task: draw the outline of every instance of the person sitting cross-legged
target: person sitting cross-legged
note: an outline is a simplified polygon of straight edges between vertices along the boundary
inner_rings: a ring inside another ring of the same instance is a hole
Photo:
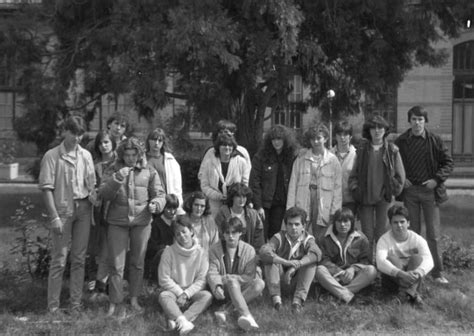
[[[159,303],[163,310],[168,320],[168,326],[170,330],[178,330],[180,335],[186,334],[195,328],[192,322],[212,303],[212,295],[209,291],[205,290],[206,282],[206,276],[209,266],[208,255],[195,238],[192,223],[185,217],[179,217],[172,224],[172,228],[175,238],[175,243],[166,247],[162,255],[158,269],[158,274],[159,284],[162,290],[158,297]]]
[[[370,249],[368,240],[363,234],[355,229],[355,216],[349,208],[343,208],[336,211],[332,225],[318,243],[323,253],[322,260],[316,271],[316,278],[321,286],[338,298],[348,303],[354,298],[354,294],[371,284],[376,277],[377,271],[375,267],[369,264],[369,257]]]
[[[433,269],[434,265],[433,259],[427,243],[425,239],[413,231],[407,229],[410,224],[408,211],[406,207],[402,205],[393,205],[388,211],[388,216],[390,223],[391,229],[380,238],[377,244],[376,255],[377,267],[382,274],[382,287],[394,291],[398,290],[398,298],[403,302],[408,301],[417,305],[422,305],[423,301],[418,291],[421,284],[426,275]]]
[[[282,275],[284,284],[290,285],[294,289],[294,293],[292,303],[292,310],[296,313],[301,312],[303,304],[306,299],[316,271],[316,263],[321,260],[322,253],[315,241],[315,238],[306,231],[306,221],[307,215],[305,210],[295,206],[288,209],[285,214],[284,219],[286,231],[281,231],[277,233],[264,245],[260,248],[260,257],[264,265],[265,281],[272,299],[273,307],[278,311],[282,305],[281,294],[281,287],[280,280]]]
[[[209,257],[210,259],[209,271],[207,277],[208,283],[214,296],[218,300],[223,300],[229,297],[233,306],[239,312],[238,324],[242,329],[247,330],[258,329],[259,327],[250,312],[247,303],[259,296],[265,287],[264,281],[258,276],[256,271],[257,260],[254,248],[240,239],[245,231],[243,224],[239,218],[235,217],[231,217],[222,224],[222,231],[223,239],[220,243],[214,244],[211,248]],[[229,305],[225,305],[223,310],[218,311],[214,314],[221,322],[225,322],[227,314],[231,308]]]

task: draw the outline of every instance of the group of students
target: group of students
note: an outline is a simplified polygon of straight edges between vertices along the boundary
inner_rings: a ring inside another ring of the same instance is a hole
[[[441,139],[423,127],[428,120],[426,109],[416,106],[407,113],[412,127],[392,144],[387,141],[389,124],[378,114],[364,123],[363,138],[357,149],[351,144],[352,126],[346,121],[338,122],[334,128],[336,146],[327,150],[329,132],[324,123],[311,127],[305,132],[301,149],[292,131],[281,125],[273,126],[266,134],[260,149],[251,160],[247,150],[235,142],[236,125],[227,121],[219,121],[212,137],[213,145],[203,156],[198,175],[202,191],[195,191],[183,202],[180,166],[172,154],[164,130],[158,128],[149,133],[144,144],[139,138],[124,136],[128,125],[125,116],[117,114],[108,119],[107,126],[85,149],[80,145],[86,127],[80,117],[70,117],[64,121],[64,141],[46,153],[42,161],[39,183],[51,221],[52,237],[51,265],[48,281],[48,309],[52,314],[59,310],[59,300],[69,241],[71,266],[70,297],[72,311],[81,310],[82,289],[86,253],[97,261],[96,281],[88,288],[96,295],[108,292],[109,302],[108,315],[115,315],[124,300],[123,278],[127,266],[131,310],[143,311],[138,302],[144,276],[159,282],[159,302],[168,320],[168,327],[185,334],[194,328],[193,321],[213,300],[230,300],[214,313],[218,320],[225,321],[232,310],[238,311],[238,325],[246,330],[259,328],[246,304],[260,295],[266,285],[275,309],[282,307],[281,285],[291,285],[293,294],[291,304],[293,311],[301,312],[310,287],[314,280],[343,302],[351,302],[354,294],[374,281],[377,271],[373,264],[375,243],[377,268],[384,274],[381,280],[400,289],[402,299],[421,304],[417,289],[423,277],[434,267],[433,277],[445,284],[437,243],[439,232],[439,203],[446,199],[444,182],[451,172],[453,163]],[[428,243],[420,236],[420,208],[425,214]],[[401,196],[406,206],[392,205],[394,196]],[[360,219],[362,232],[355,230],[356,215]],[[407,230],[410,223],[417,233]],[[392,228],[387,232],[387,217]]]

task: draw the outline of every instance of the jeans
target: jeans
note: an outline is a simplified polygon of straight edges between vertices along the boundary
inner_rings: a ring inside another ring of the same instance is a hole
[[[413,297],[417,295],[419,288],[422,284],[423,278],[421,277],[411,285],[402,283],[399,278],[393,277],[382,273],[382,288],[395,293],[398,289],[399,292],[405,293]],[[396,267],[405,271],[415,270],[422,262],[422,258],[419,256],[412,256],[409,261],[408,266],[404,267],[398,263],[397,259],[389,259],[392,263]]]
[[[294,292],[293,299],[299,299],[303,302],[306,300],[310,287],[315,275],[316,269],[316,263],[307,265],[298,269],[292,279],[290,285],[292,289],[294,286]],[[281,296],[281,284],[280,282],[281,276],[284,272],[283,267],[279,264],[268,264],[264,266],[265,279],[269,292],[272,297],[276,295]]]
[[[281,229],[284,216],[286,209],[286,205],[272,205],[271,208],[264,208],[265,213],[264,230],[264,235],[265,241],[268,241],[274,234],[278,233]]]
[[[373,262],[373,257],[374,247],[379,238],[388,230],[388,222],[387,211],[391,203],[382,200],[374,205],[361,205],[359,211],[360,218],[362,231],[368,239],[370,250],[369,261]]]
[[[122,302],[124,297],[122,280],[123,280],[127,251],[130,247],[129,258],[129,293],[130,297],[137,297],[140,293],[142,286],[144,270],[144,261],[147,245],[151,230],[151,225],[131,226],[108,225],[108,232],[109,259],[111,263],[110,268],[109,297],[111,303],[117,304]]]
[[[354,277],[350,283],[346,285],[342,285],[338,280],[334,278],[326,267],[322,265],[317,267],[316,278],[322,287],[338,298],[346,302],[351,301],[355,293],[371,284],[375,279],[377,275],[377,269],[372,265],[359,265],[356,269]]]
[[[424,186],[415,185],[404,189],[403,196],[404,203],[408,210],[410,219],[410,228],[419,235],[421,231],[421,210],[423,213],[426,229],[426,237],[428,245],[434,261],[434,266],[432,274],[435,278],[440,276],[443,270],[442,258],[438,247],[438,243],[440,234],[440,216],[439,207],[435,200],[434,190],[429,189]]]
[[[179,316],[184,315],[188,321],[193,321],[204,311],[209,307],[212,301],[212,295],[209,291],[201,290],[192,296],[189,300],[188,306],[184,313],[182,311],[178,306],[176,302],[177,296],[173,293],[169,291],[164,291],[160,293],[158,299],[159,303],[163,310],[167,318],[171,320],[176,320]]]
[[[81,303],[83,288],[85,268],[85,261],[88,244],[89,234],[91,224],[92,204],[86,199],[74,201],[74,211],[72,216],[68,217],[60,217],[63,224],[63,235],[52,232],[51,260],[48,279],[48,293],[47,297],[48,303],[48,309],[54,309],[59,307],[63,275],[65,268],[68,251],[69,242],[71,242],[70,259],[71,264],[70,269],[70,299],[72,307]]]
[[[238,281],[234,279],[229,281],[224,284],[224,290],[227,295],[225,296],[230,297],[232,304],[236,309],[240,316],[246,316],[251,315],[247,304],[259,296],[262,292],[265,286],[264,280],[257,278],[251,282],[246,284],[242,287]],[[225,308],[228,309],[227,305]]]

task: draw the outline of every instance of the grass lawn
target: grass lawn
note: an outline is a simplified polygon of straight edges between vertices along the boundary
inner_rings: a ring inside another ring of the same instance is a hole
[[[428,278],[423,292],[426,304],[422,309],[395,302],[391,297],[384,294],[378,283],[366,289],[356,297],[355,302],[348,305],[337,302],[324,294],[322,301],[316,298],[316,291],[312,289],[302,314],[294,315],[290,312],[288,298],[284,299],[284,307],[278,313],[271,308],[269,299],[265,290],[263,297],[249,306],[260,326],[260,333],[277,335],[329,333],[335,334],[474,334],[474,269],[472,264],[471,268],[460,270],[449,270],[446,275],[450,281],[449,286],[438,285]],[[85,301],[85,312],[78,316],[64,316],[52,319],[45,314],[46,298],[46,280],[33,281],[27,276],[18,273],[19,262],[18,257],[9,255],[7,246],[11,243],[12,226],[2,220],[0,227],[0,249],[3,266],[0,271],[0,334],[144,334],[164,334],[163,329],[165,320],[159,308],[156,295],[152,294],[141,296],[140,301],[145,308],[145,314],[129,316],[122,319],[105,317],[106,302],[100,303]],[[442,206],[442,234],[451,237],[443,240],[443,244],[450,243],[462,251],[470,250],[473,259],[474,220],[473,196],[452,196],[450,200]],[[225,325],[218,325],[213,315],[216,306],[212,305],[210,310],[198,318],[194,334],[230,335],[243,333],[237,327],[235,317]],[[68,292],[64,290],[62,297],[66,303]],[[4,210],[3,204],[4,200],[0,199],[0,208]],[[9,198],[9,207],[13,207],[13,200]]]

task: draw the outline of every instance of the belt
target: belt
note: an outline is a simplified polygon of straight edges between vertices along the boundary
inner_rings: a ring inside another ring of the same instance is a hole
[[[308,188],[313,190],[318,188],[319,187],[315,184],[311,184],[308,186],[310,187]]]

